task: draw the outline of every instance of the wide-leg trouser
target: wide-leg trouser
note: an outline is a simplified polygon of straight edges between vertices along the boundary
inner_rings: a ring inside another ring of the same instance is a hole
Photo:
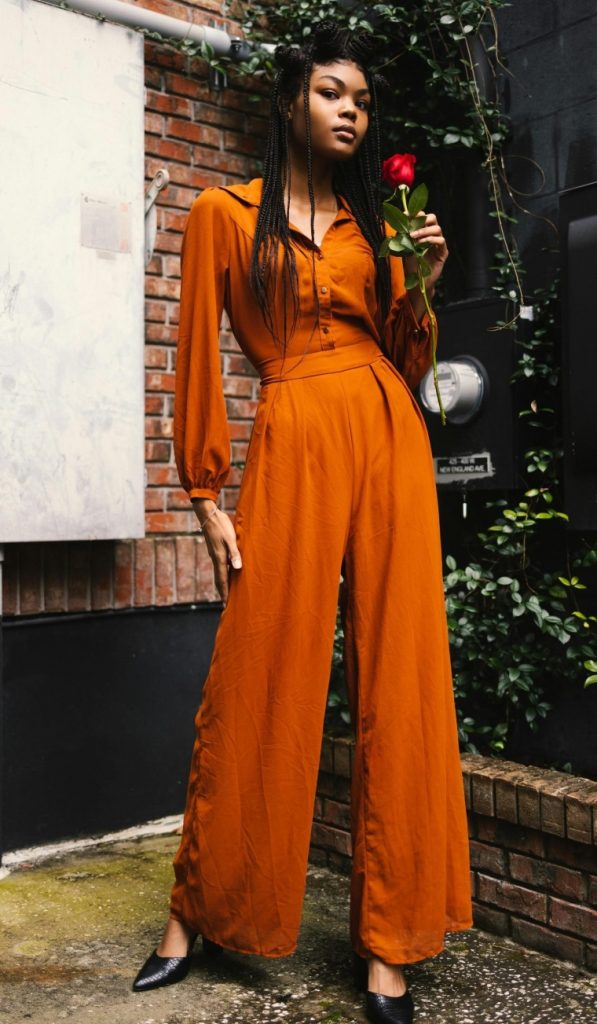
[[[356,741],[351,794],[352,830],[351,945],[360,955],[375,954],[390,963],[410,963],[442,952],[445,932],[472,928],[468,833],[447,632],[437,498],[431,450],[424,418],[404,379],[372,340],[359,340],[349,347],[308,354],[288,380],[265,376],[240,489],[235,527],[244,567],[231,571],[228,601],[218,623],[212,659],[199,706],[181,842],[173,863],[175,878],[170,901],[170,914],[226,948],[273,957],[292,954],[297,948],[330,673],[341,572],[346,678]]]

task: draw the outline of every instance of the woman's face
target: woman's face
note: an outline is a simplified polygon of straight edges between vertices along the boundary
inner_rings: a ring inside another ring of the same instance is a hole
[[[359,148],[367,131],[369,123],[369,110],[372,98],[364,75],[354,62],[338,61],[330,64],[313,66],[310,82],[309,102],[310,110],[312,151],[315,156],[332,161],[352,158]],[[295,99],[290,102],[288,111],[292,114],[291,133],[297,145],[306,149],[306,134],[303,93],[301,89]]]

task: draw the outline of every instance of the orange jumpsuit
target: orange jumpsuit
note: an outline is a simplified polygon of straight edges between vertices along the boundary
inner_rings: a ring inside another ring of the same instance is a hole
[[[419,326],[405,291],[402,259],[391,257],[393,303],[381,331],[374,285],[375,261],[345,198],[314,256],[321,315],[309,342],[317,311],[311,283],[311,240],[291,224],[300,281],[301,313],[284,365],[249,288],[248,270],[263,178],[248,183],[206,188],[192,205],[184,231],[173,445],[180,479],[189,496],[217,497],[230,469],[230,442],[220,367],[219,331],[224,307],[239,345],[260,374],[261,388],[237,504],[235,531],[244,566],[230,570],[229,595],[217,628],[212,659],[199,704],[181,842],[173,862],[175,878],[170,900],[170,914],[227,949],[273,957],[289,955],[297,949],[332,655],[340,576],[344,577],[342,612],[345,634],[345,674],[356,743],[351,789],[352,849],[350,932],[353,950],[399,964],[417,961],[442,952],[445,932],[472,928],[468,831],[461,770],[445,608],[437,497],[431,449],[424,419],[412,391],[432,363],[428,316]]]

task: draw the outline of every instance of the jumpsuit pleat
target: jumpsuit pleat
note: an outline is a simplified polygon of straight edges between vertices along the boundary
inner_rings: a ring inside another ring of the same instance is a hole
[[[355,745],[351,784],[350,940],[354,951],[393,963],[412,963],[443,951],[446,932],[472,928],[468,832],[446,618],[438,503],[431,448],[425,421],[412,390],[431,363],[428,317],[418,325],[406,300],[401,260],[391,260],[394,302],[381,346],[375,325],[372,254],[345,202],[317,253],[317,283],[323,299],[318,332],[312,342],[311,269],[303,257],[298,265],[304,309],[290,357],[282,360],[262,329],[247,283],[247,270],[262,181],[206,191],[195,203],[185,231],[173,444],[181,482],[191,497],[217,497],[231,465],[217,336],[224,303],[236,338],[258,371],[261,386],[233,521],[243,568],[230,570],[228,600],[221,613],[197,715],[180,845],[175,856],[169,914],[227,949],[273,957],[289,955],[298,947],[339,599],[344,633],[344,670]]]

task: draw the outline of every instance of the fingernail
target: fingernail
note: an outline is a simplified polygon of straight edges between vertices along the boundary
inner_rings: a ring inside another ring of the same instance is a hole
[[[232,563],[235,568],[240,568],[242,565],[242,561],[238,558],[232,559]]]

